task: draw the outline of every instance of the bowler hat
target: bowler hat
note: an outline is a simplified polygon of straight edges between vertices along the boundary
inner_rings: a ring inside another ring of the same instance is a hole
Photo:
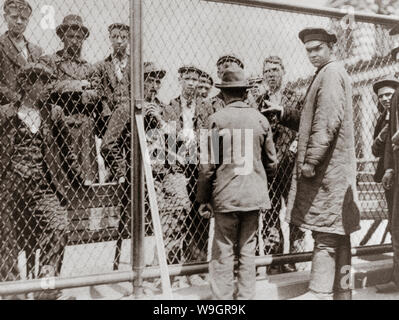
[[[18,81],[22,84],[24,84],[24,80],[28,79],[32,79],[34,77],[38,77],[48,82],[54,79],[55,79],[55,77],[50,69],[44,65],[40,63],[28,63],[21,68],[17,75],[17,77]]]
[[[219,84],[215,84],[215,87],[222,89],[235,88],[240,88],[247,89],[253,87],[253,85],[248,84],[247,80],[244,73],[243,69],[242,69],[238,67],[230,67],[225,70],[222,76],[222,82]]]
[[[20,11],[22,11],[26,10],[27,15],[30,15],[32,12],[32,8],[28,2],[24,0],[6,0],[4,3],[3,7],[3,11],[11,10],[12,9]]]
[[[322,28],[306,28],[301,31],[300,31],[298,35],[300,39],[303,43],[316,40],[325,42],[330,43],[335,43],[337,42],[337,38],[335,34],[329,32]]]
[[[81,17],[78,15],[71,14],[71,15],[66,16],[63,20],[62,24],[57,27],[56,30],[56,34],[61,38],[62,38],[65,32],[69,29],[75,29],[82,30],[84,33],[86,39],[90,34],[88,28],[83,25],[83,21]]]
[[[181,74],[189,72],[195,72],[199,74],[200,76],[202,73],[202,71],[193,65],[185,65],[183,66],[178,69],[178,73]]]
[[[399,80],[394,77],[389,76],[375,82],[373,85],[373,90],[376,95],[378,95],[378,90],[382,88],[383,87],[390,87],[394,89],[396,89],[399,85]]]
[[[110,32],[114,29],[116,29],[125,30],[129,32],[130,30],[130,29],[129,25],[128,25],[121,23],[113,23],[115,24],[111,24],[108,28],[109,33]]]
[[[200,82],[208,82],[212,87],[214,83],[213,79],[207,72],[203,71],[202,72],[200,76]]]
[[[164,78],[165,74],[166,76],[166,71],[158,67],[155,63],[151,62],[144,62],[144,75],[148,74],[152,74],[156,77],[160,79]]]
[[[239,58],[234,54],[228,54],[221,56],[217,61],[216,66],[218,66],[224,62],[227,61],[233,61],[237,63],[241,68],[244,68],[244,65],[240,58]]]

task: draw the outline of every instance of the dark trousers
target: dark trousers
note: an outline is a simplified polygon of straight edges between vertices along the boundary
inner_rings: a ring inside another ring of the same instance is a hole
[[[255,295],[256,283],[255,253],[256,237],[255,237],[258,225],[258,217],[259,211],[253,211],[249,212],[215,213],[215,231],[212,249],[212,258],[209,265],[209,269],[211,288],[214,299],[231,300],[235,298],[239,300],[246,300],[253,299]],[[234,277],[235,244],[237,246],[238,266],[237,292],[235,294]]]
[[[335,299],[351,299],[351,254],[350,235],[340,235],[328,233],[314,232],[312,233],[315,243],[312,261],[311,276],[309,288],[311,290],[317,294],[323,294],[334,295]]]

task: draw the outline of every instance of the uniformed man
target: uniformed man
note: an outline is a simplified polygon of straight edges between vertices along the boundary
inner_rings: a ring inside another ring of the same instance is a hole
[[[67,116],[67,120],[73,137],[72,148],[78,156],[80,160],[81,171],[84,172],[86,184],[90,184],[99,180],[98,170],[95,134],[99,134],[103,130],[99,126],[103,123],[101,119],[110,115],[109,110],[105,104],[100,103],[101,99],[96,89],[100,84],[94,82],[94,69],[92,65],[82,58],[81,54],[84,41],[89,37],[90,33],[87,27],[84,25],[81,17],[77,15],[68,15],[63,19],[63,23],[56,28],[56,33],[64,44],[64,48],[51,55],[44,56],[39,60],[51,69],[57,80],[54,83],[55,103],[61,106]]]
[[[24,36],[24,33],[31,17],[32,9],[28,2],[24,0],[6,0],[3,7],[4,13],[4,18],[7,25],[8,29],[4,34],[0,36],[0,104],[2,105],[17,101],[20,98],[17,92],[17,83],[16,78],[20,69],[29,62],[35,62],[42,54],[42,49],[28,41]]]

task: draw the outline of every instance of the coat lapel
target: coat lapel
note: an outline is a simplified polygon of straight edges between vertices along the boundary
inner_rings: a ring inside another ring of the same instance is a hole
[[[23,57],[19,50],[18,50],[9,38],[7,34],[7,33],[0,37],[0,44],[6,56],[16,65],[20,67],[24,66],[27,62]]]

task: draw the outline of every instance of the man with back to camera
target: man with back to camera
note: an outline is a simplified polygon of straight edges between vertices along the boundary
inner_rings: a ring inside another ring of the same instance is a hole
[[[260,209],[270,209],[266,171],[275,171],[277,163],[276,155],[270,126],[266,118],[257,110],[245,102],[246,92],[250,87],[245,78],[243,70],[237,67],[227,68],[222,77],[222,82],[215,86],[221,89],[226,104],[224,108],[210,116],[208,129],[212,138],[208,148],[208,154],[209,164],[200,164],[200,174],[198,182],[197,201],[203,205],[210,206],[214,213],[215,221],[215,231],[212,248],[212,257],[209,266],[209,271],[211,288],[214,299],[230,300],[234,298],[240,300],[255,298],[256,275],[255,261],[256,233],[258,226],[258,217]],[[238,261],[238,276],[236,293],[234,286],[234,259],[237,255]],[[242,158],[242,152],[244,148],[251,151]],[[225,139],[225,137],[235,135],[234,139]],[[219,155],[212,158],[212,154]]]
[[[305,98],[302,111],[291,108],[285,110],[282,106],[266,101],[269,108],[264,112],[279,112],[280,123],[299,132],[294,172],[287,207],[287,221],[301,228],[311,230],[315,241],[309,287],[309,291],[297,299],[327,299],[348,300],[352,298],[350,283],[344,279],[350,274],[351,260],[350,234],[360,229],[360,216],[356,190],[356,158],[355,154],[351,82],[347,73],[343,66],[335,60],[333,53],[334,44],[337,40],[336,35],[319,28],[306,28],[298,34],[305,47],[309,60],[317,70]]]

